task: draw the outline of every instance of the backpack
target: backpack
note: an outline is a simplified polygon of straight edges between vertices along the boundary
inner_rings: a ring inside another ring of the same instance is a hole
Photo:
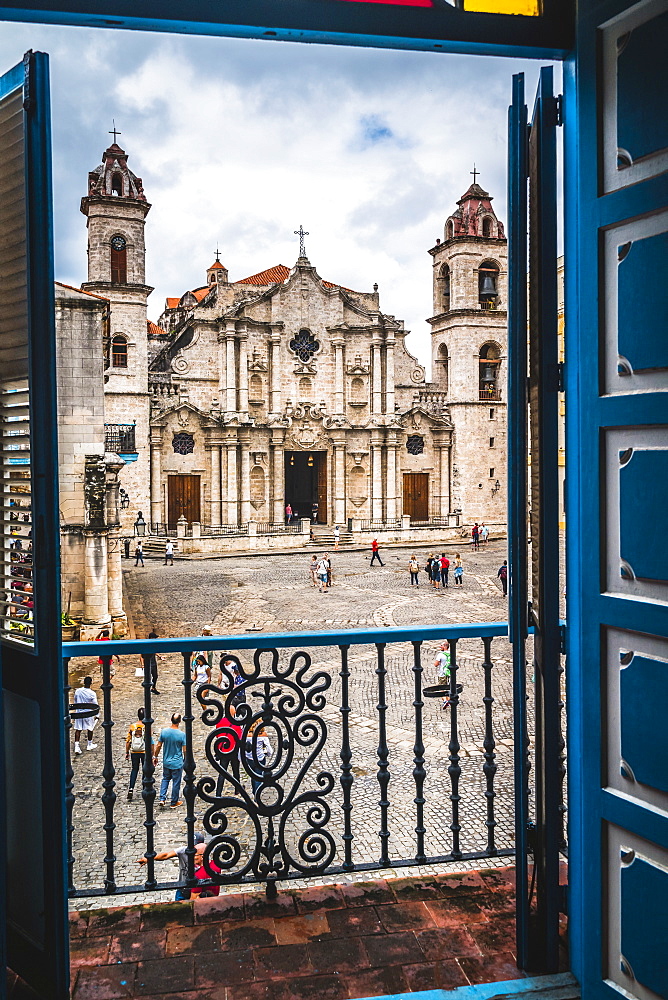
[[[132,732],[130,750],[134,753],[145,752],[144,726],[137,726]]]
[[[500,579],[504,580],[507,579],[507,568],[506,566],[502,566],[499,571],[499,575]]]

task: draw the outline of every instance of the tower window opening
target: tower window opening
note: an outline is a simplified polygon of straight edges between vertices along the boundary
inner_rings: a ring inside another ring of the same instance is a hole
[[[500,400],[499,377],[501,360],[499,345],[492,343],[487,343],[481,347],[479,355],[479,400]],[[490,418],[493,417],[493,410],[490,408]]]
[[[494,437],[490,437],[489,440],[489,446],[490,448],[494,447],[495,443],[495,439]]]
[[[444,313],[450,310],[450,295],[451,277],[449,265],[444,264],[440,273],[441,295],[441,308]]]
[[[122,177],[119,173],[115,173],[112,178],[111,187],[111,192],[113,196],[117,196],[122,197],[123,193],[122,186]]]
[[[127,368],[128,364],[128,357],[127,342],[125,337],[119,335],[112,338],[112,367],[117,368]]]
[[[438,381],[442,390],[447,393],[449,386],[449,355],[447,345],[441,344],[438,349],[437,357],[436,361],[437,365],[440,370],[440,375]]]
[[[489,471],[489,478],[494,478],[495,471],[494,467],[491,467]]]
[[[493,236],[492,220],[489,216],[483,217],[482,226],[482,233],[483,237],[489,238]]]
[[[479,301],[481,308],[486,309],[496,309],[498,300],[498,287],[499,267],[492,261],[485,261],[480,266],[478,270],[478,279]]]
[[[489,411],[489,417],[490,419],[494,419],[495,414],[495,410],[492,406]]]
[[[115,284],[125,284],[127,281],[127,248],[123,240],[122,247],[120,244],[116,245],[112,242],[110,258],[111,276],[111,282]]]

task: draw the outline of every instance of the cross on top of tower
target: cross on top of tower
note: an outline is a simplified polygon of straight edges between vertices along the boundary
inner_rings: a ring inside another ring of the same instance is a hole
[[[217,243],[216,250],[216,262],[220,264],[219,249],[218,244]]]
[[[469,172],[473,175],[474,181],[473,180],[474,185],[476,183],[476,179],[480,172],[478,171],[477,171],[475,163],[474,162],[474,166],[473,171]]]
[[[294,235],[298,235],[300,239],[300,248],[299,257],[306,257],[305,242],[304,237],[311,234],[305,231],[300,223],[300,230],[294,231]]]
[[[114,144],[116,144],[116,140],[117,136],[123,134],[118,130],[116,129],[115,124],[115,119],[112,119],[113,130],[110,130],[108,134],[112,134],[113,136]]]

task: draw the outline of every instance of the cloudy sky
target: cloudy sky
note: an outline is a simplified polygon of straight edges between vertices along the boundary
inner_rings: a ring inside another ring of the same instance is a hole
[[[299,252],[294,230],[304,225],[308,256],[323,278],[355,289],[368,290],[378,281],[383,311],[397,315],[413,333],[408,345],[424,362],[429,356],[427,316],[431,315],[431,259],[426,252],[443,233],[443,223],[470,182],[474,161],[480,173],[479,182],[494,196],[497,215],[506,222],[506,124],[512,72],[525,71],[529,94],[534,88],[539,64],[527,61],[244,40],[3,24],[0,36],[0,71],[10,68],[29,47],[50,52],[52,81],[56,276],[75,286],[86,279],[86,227],[78,205],[86,190],[87,172],[99,164],[114,118],[132,170],[141,177],[152,208],[147,221],[147,282],[156,287],[149,300],[149,316],[157,320],[166,297],[203,284],[217,245],[232,281],[279,263],[292,267]]]

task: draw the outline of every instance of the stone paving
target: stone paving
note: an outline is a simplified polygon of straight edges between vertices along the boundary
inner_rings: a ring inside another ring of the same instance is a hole
[[[496,570],[506,556],[504,542],[492,542],[478,553],[463,545],[464,587],[435,592],[421,572],[420,587],[411,589],[407,565],[410,550],[391,548],[381,554],[386,566],[369,568],[370,553],[349,550],[332,553],[335,586],[324,596],[314,589],[308,571],[311,553],[192,560],[178,559],[172,568],[149,558],[144,569],[125,564],[124,583],[133,628],[138,639],[154,628],[160,636],[196,635],[207,627],[215,634],[238,634],[274,632],[469,623],[505,620],[508,608],[496,580]],[[413,647],[406,643],[386,646],[390,864],[382,874],[434,872],[424,866],[403,869],[398,862],[415,856],[414,706]],[[350,646],[350,724],[353,772],[352,803],[353,861],[377,862],[379,856],[378,715],[377,652],[372,645]],[[482,640],[468,640],[458,643],[458,680],[465,684],[459,707],[461,848],[463,852],[483,852],[487,836]],[[136,861],[145,849],[144,806],[138,784],[133,803],[124,799],[130,765],[125,763],[124,735],[143,699],[141,679],[134,676],[140,659],[125,657],[116,668],[113,696],[113,757],[118,798],[114,809],[116,878],[118,886],[139,886],[144,876]],[[74,878],[77,889],[99,890],[104,884],[105,835],[102,801],[102,734],[97,728],[98,749],[75,757]],[[439,699],[424,700],[426,854],[432,858],[449,854],[452,848],[449,760],[450,712],[441,710]],[[497,771],[494,782],[497,849],[513,848],[512,684],[509,645],[504,638],[492,643],[493,723]],[[327,740],[311,766],[309,788],[319,768],[333,774],[331,830],[338,862],[342,861],[340,766],[340,655],[336,647],[301,647],[312,656],[312,671],[324,671],[332,681],[321,716],[328,728]],[[154,698],[155,727],[167,725],[172,711],[182,710],[182,657],[170,654],[160,661],[159,697]],[[155,846],[157,851],[185,843],[184,809],[156,810]],[[197,776],[213,772],[203,751],[208,728],[199,719],[194,723]],[[253,839],[248,817],[240,810],[230,812],[231,832],[246,849]],[[99,692],[100,674],[95,660],[71,662],[71,684],[91,669]],[[437,680],[432,666],[437,642],[423,643],[424,686]],[[295,851],[305,816],[294,814],[285,837]],[[173,889],[145,894],[124,894],[123,902],[173,898]],[[109,896],[72,900],[73,908],[106,905]],[[160,881],[176,879],[175,863],[156,864]],[[500,864],[499,858],[458,862],[458,869]],[[205,805],[198,798],[195,812],[200,822]],[[342,879],[339,875],[311,879],[319,883]],[[244,665],[251,665],[251,652],[239,654]],[[361,872],[346,876],[351,881],[370,877]],[[435,870],[452,871],[452,865],[441,864]],[[296,767],[304,760],[304,751],[296,755]],[[291,651],[280,651],[283,664]],[[423,564],[427,551],[417,553]]]

